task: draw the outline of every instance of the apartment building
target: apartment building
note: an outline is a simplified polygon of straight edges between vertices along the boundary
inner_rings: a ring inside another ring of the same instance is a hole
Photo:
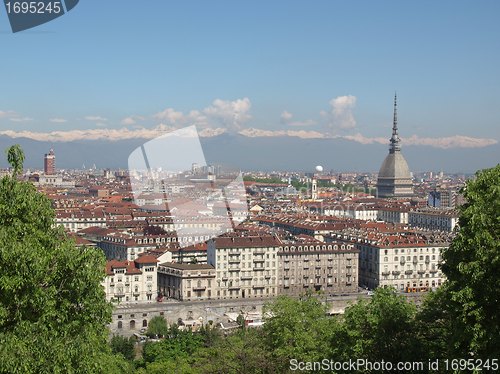
[[[189,264],[170,262],[159,264],[158,275],[159,293],[164,296],[186,301],[195,300],[204,300],[212,298],[215,278],[215,270],[213,266],[208,264]]]
[[[90,211],[61,211],[57,212],[55,219],[55,225],[61,225],[67,230],[73,233],[86,228],[93,227],[106,227],[106,222],[107,218],[105,214],[102,209],[98,209]]]
[[[210,240],[207,244],[207,262],[215,268],[216,274],[213,299],[273,297],[278,296],[278,257],[282,244],[280,239],[275,236],[268,235],[266,236],[255,236],[241,237],[237,236],[227,237],[218,237]]]
[[[159,246],[170,243],[174,244],[177,238],[167,235],[135,236],[127,233],[123,233],[118,231],[114,231],[106,235],[103,235],[98,243],[98,245],[104,252],[108,260],[127,261],[133,261],[139,257],[142,254]]]
[[[157,274],[159,260],[153,256],[143,255],[132,261],[122,261],[112,260],[106,264],[106,276],[102,281],[106,294],[107,301],[131,302],[150,301],[155,301],[158,293],[158,272]]]
[[[458,222],[458,212],[451,209],[420,209],[415,211],[409,212],[408,222],[411,226],[424,229],[446,231],[453,231]]]
[[[439,287],[444,281],[444,276],[439,268],[442,259],[441,254],[442,250],[448,247],[452,239],[448,233],[438,232],[419,233],[412,231],[388,234],[366,229],[351,230],[341,233],[332,234],[326,241],[339,241],[351,245],[360,250],[359,269],[359,282],[361,286],[366,286],[371,288],[393,286],[400,290],[404,290],[408,287]]]
[[[355,248],[352,244],[337,242],[324,243],[309,237],[302,236],[294,240],[284,241],[278,253],[278,294],[287,294],[293,296],[297,296],[309,290],[324,292],[328,295],[336,293],[357,292],[358,288],[358,263],[360,250]]]

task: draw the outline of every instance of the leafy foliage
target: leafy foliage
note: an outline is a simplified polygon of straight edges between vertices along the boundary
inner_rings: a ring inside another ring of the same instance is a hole
[[[113,354],[121,353],[127,360],[131,361],[135,359],[136,354],[133,339],[118,335],[113,335],[109,344],[110,344]]]
[[[342,333],[335,336],[332,345],[338,348],[337,353],[340,359],[363,358],[373,362],[389,361],[394,363],[418,361],[426,358],[421,350],[422,345],[418,338],[415,323],[416,308],[414,304],[408,301],[406,297],[395,292],[394,288],[377,288],[370,301],[360,299],[357,304],[353,305],[346,309],[342,326]]]
[[[159,342],[146,342],[143,347],[143,357],[147,363],[162,361],[170,361],[180,359],[190,360],[192,354],[200,348],[203,347],[203,337],[199,334],[194,334],[190,329],[186,330],[180,330],[176,324],[170,326],[165,334],[165,338]]]
[[[160,316],[156,316],[151,319],[151,320],[148,325],[148,329],[147,330],[146,335],[150,336],[153,335],[164,336],[168,334],[169,333],[169,329],[167,321],[164,317]]]
[[[468,357],[469,352],[482,359],[500,357],[500,326],[498,322],[500,318],[500,253],[500,165],[493,168],[476,172],[477,180],[469,180],[466,185],[461,191],[467,202],[459,208],[459,229],[456,237],[448,249],[444,251],[442,269],[448,280],[444,287],[445,294],[449,301],[448,310],[451,318],[455,321],[456,327],[453,331],[453,346],[456,354],[462,357]]]
[[[293,358],[302,361],[317,361],[325,358],[324,354],[328,351],[328,343],[332,334],[335,330],[335,320],[328,317],[326,306],[322,304],[322,300],[314,296],[312,291],[303,295],[298,299],[293,299],[287,295],[281,296],[273,302],[266,304],[263,309],[265,324],[263,328],[265,333],[266,345],[276,361],[282,363],[281,372],[289,365],[289,360]]]
[[[94,248],[76,248],[73,241],[66,239],[61,229],[54,226],[54,212],[51,208],[49,200],[30,183],[16,180],[22,169],[23,151],[15,145],[6,152],[14,170],[13,177],[7,176],[0,181],[0,372],[25,373],[67,372],[82,373],[127,371],[127,365],[118,361],[106,343],[107,337],[106,324],[111,321],[111,305],[106,301],[103,288],[100,283],[103,275],[105,258],[102,252]]]

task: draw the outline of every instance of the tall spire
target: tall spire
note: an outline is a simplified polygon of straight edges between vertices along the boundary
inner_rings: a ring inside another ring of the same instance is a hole
[[[393,130],[391,139],[390,140],[391,144],[390,145],[390,153],[399,152],[401,148],[400,147],[400,140],[398,135],[397,120],[397,95],[395,92],[394,109]]]

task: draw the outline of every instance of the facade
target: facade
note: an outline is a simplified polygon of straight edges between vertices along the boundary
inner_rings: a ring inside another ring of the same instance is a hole
[[[408,224],[409,220],[410,206],[400,205],[402,204],[396,205],[387,204],[378,208],[378,220],[384,221],[384,222]]]
[[[76,232],[83,229],[91,227],[99,227],[106,228],[106,217],[105,213],[101,210],[87,211],[81,211],[62,212],[58,212],[55,218],[56,225],[61,225],[67,230],[71,232]]]
[[[415,211],[409,213],[409,219],[408,223],[414,227],[425,229],[433,230],[448,231],[453,231],[458,222],[458,212],[454,210],[448,209],[423,209]]]
[[[315,240],[303,240],[295,242],[285,242],[278,253],[278,293],[297,296],[309,290],[318,291],[323,291],[328,295],[336,293],[358,292],[358,269],[359,249],[355,249],[352,245],[339,242],[331,243],[325,243]]]
[[[213,294],[213,289],[215,281],[215,270],[212,265],[204,264],[185,264],[170,262],[160,264],[158,271],[158,281],[160,294],[164,296],[186,301],[193,300],[202,300],[211,299]]]
[[[108,260],[129,261],[133,261],[143,254],[149,251],[157,248],[157,246],[164,245],[170,243],[171,237],[166,235],[134,236],[118,232],[114,232],[107,235],[103,236],[98,244],[98,246],[102,249]],[[167,251],[164,252],[170,254],[170,258],[164,260],[166,261],[171,260],[171,253]]]
[[[44,171],[46,175],[54,175],[55,173],[55,155],[52,149],[51,148],[49,154],[45,154],[44,159]]]
[[[144,255],[133,261],[120,261],[112,260],[106,264],[106,276],[102,283],[105,289],[107,301],[115,300],[123,302],[155,301],[158,293],[157,281],[158,277],[157,270],[159,261],[152,256]]]
[[[232,237],[218,237],[210,240],[207,244],[207,262],[215,268],[216,275],[213,299],[248,298],[276,297],[278,293],[277,271],[278,267],[278,257],[282,244],[279,237],[268,235],[266,236]]]
[[[74,188],[75,186],[75,181],[63,180],[62,176],[51,174],[47,174],[43,175],[43,174],[38,176],[38,181],[34,182],[34,185],[37,186],[57,187]]]
[[[451,241],[450,236],[444,233],[430,234],[417,234],[413,232],[394,234],[371,233],[358,231],[347,234],[333,234],[330,240],[348,243],[360,250],[359,269],[359,285],[371,288],[392,286],[399,290],[404,290],[408,287],[440,287],[445,279],[438,265],[442,262],[441,254],[442,250],[448,247]]]
[[[389,153],[383,162],[378,174],[377,191],[379,197],[411,197],[414,195],[413,188],[412,175],[406,161],[401,153],[400,140],[398,135],[397,120],[397,103],[395,95],[393,128],[393,132],[390,143]]]

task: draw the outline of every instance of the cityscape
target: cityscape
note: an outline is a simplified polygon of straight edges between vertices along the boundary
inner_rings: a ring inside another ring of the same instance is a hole
[[[0,93],[0,252],[0,373],[200,374],[347,373],[439,373],[498,372],[500,356],[500,220],[500,146],[499,3],[418,2],[276,1],[207,2],[42,0],[38,2],[6,2],[0,18],[2,89]]]

